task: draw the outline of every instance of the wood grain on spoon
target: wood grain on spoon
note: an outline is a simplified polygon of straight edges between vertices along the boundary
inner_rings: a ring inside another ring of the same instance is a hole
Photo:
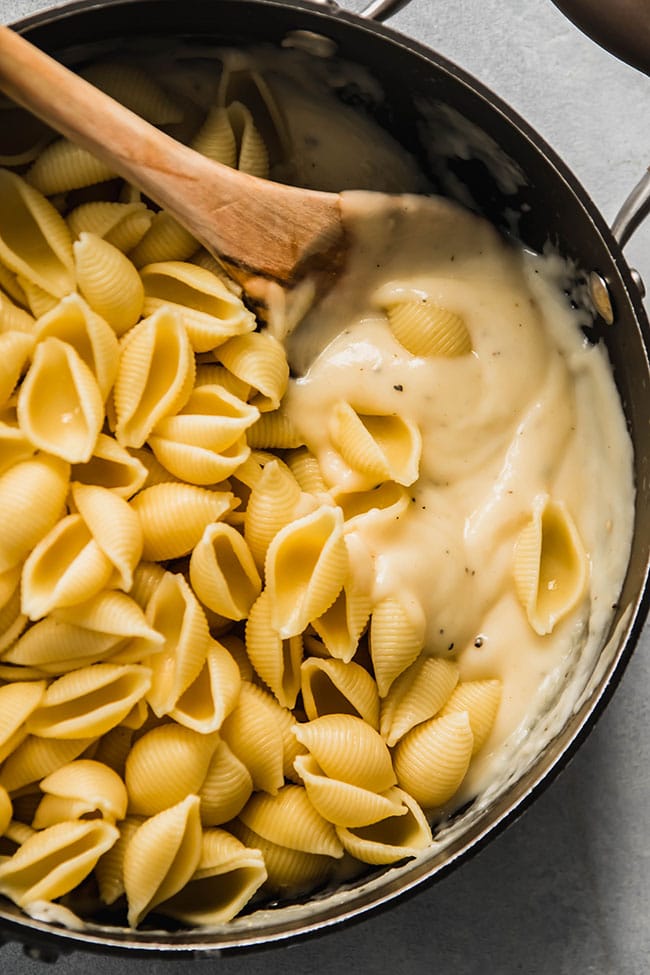
[[[0,90],[71,140],[97,156],[171,214],[222,262],[245,287],[250,283],[252,292],[259,300],[259,277],[291,287],[306,271],[318,271],[323,279],[334,275],[345,254],[339,195],[287,186],[245,174],[214,161],[181,144],[82,79],[11,30],[0,25]]]

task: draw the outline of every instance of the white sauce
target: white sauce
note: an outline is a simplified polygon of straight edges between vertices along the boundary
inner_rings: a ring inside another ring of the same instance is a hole
[[[354,523],[353,529],[375,559],[374,598],[397,593],[425,612],[426,652],[457,659],[463,680],[498,677],[503,682],[503,698],[491,737],[472,764],[455,806],[488,786],[515,741],[525,738],[547,700],[562,684],[587,636],[594,653],[602,644],[627,565],[633,520],[632,451],[620,405],[604,351],[587,344],[570,309],[539,258],[504,244],[490,225],[442,200],[411,200],[405,211],[386,214],[373,197],[362,193],[344,194],[346,218],[356,241],[345,276],[328,296],[287,339],[290,361],[300,377],[292,381],[285,407],[331,482],[354,486],[354,475],[331,445],[327,420],[336,403],[344,399],[363,412],[393,412],[417,424],[423,439],[419,478],[409,489],[411,504],[399,515],[378,512]],[[530,515],[534,498],[543,492],[564,501],[576,524],[591,565],[589,597],[547,636],[536,636],[515,594],[512,572],[514,542]],[[387,296],[424,294],[463,317],[472,337],[472,354],[455,358],[413,357],[394,339],[380,305]]]

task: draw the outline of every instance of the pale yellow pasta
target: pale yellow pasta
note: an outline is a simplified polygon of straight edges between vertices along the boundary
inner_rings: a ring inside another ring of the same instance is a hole
[[[282,734],[276,718],[253,686],[243,680],[238,704],[223,724],[220,733],[229,748],[247,769],[251,776],[255,788],[275,795],[284,783],[284,759]]]
[[[241,683],[241,679],[238,665],[227,649],[218,640],[211,640],[208,647],[204,664],[198,675],[179,698],[169,716],[181,724],[205,735],[218,730],[237,704]]]
[[[266,880],[267,874],[263,856],[259,850],[247,848],[229,833],[221,829],[210,829],[203,832],[201,857],[195,872],[182,890],[159,906],[161,912],[191,925],[211,925],[224,923],[235,917]]]
[[[117,442],[114,437],[100,432],[91,458],[87,462],[71,465],[71,480],[85,484],[96,485],[100,484],[120,496],[127,499],[134,495],[143,487],[148,476],[147,469],[140,459]]]
[[[13,809],[11,800],[7,791],[3,786],[0,786],[0,836],[3,836],[8,827],[13,815]]]
[[[457,712],[439,717],[435,717],[416,726],[401,739],[393,753],[394,766],[399,786],[414,798],[424,809],[438,807],[450,801],[460,786],[469,766],[473,748],[473,736],[467,712]]]
[[[185,886],[198,866],[201,857],[202,835],[199,813],[199,798],[195,795],[188,795],[182,801],[146,820],[134,831],[125,850],[123,862],[123,883],[128,902],[128,923],[134,928],[157,905],[171,897]]]
[[[245,105],[235,100],[227,108],[228,117],[232,127],[237,147],[237,168],[242,171],[258,177],[267,178],[269,171],[268,151],[263,139],[256,126],[250,111]]]
[[[388,596],[381,600],[374,606],[371,619],[369,643],[373,666],[380,697],[385,697],[395,679],[415,661],[424,645],[424,617],[419,606],[415,602]]]
[[[92,233],[105,240],[124,253],[131,251],[140,241],[151,225],[154,215],[142,202],[125,203],[102,201],[93,201],[79,205],[66,216],[66,221],[73,237],[78,238],[84,232]]]
[[[556,625],[576,607],[584,595],[588,578],[588,561],[574,521],[563,502],[553,500],[547,495],[541,495],[536,498],[530,520],[517,539],[514,556],[513,575],[517,594],[533,630],[541,636],[551,633]]]
[[[32,824],[34,829],[42,829],[64,820],[100,817],[113,824],[126,817],[128,797],[124,783],[117,773],[106,765],[94,760],[85,759],[73,761],[52,773],[40,782],[40,790],[45,794],[36,811]],[[67,805],[70,815],[61,816],[59,810]]]
[[[215,522],[207,525],[199,541],[192,551],[189,567],[189,577],[195,593],[204,605],[223,616],[233,620],[241,620],[249,615],[251,607],[261,591],[261,580],[249,547],[239,531],[222,522]]]
[[[124,779],[128,795],[130,814],[150,816],[179,803],[190,793],[198,793],[206,776],[210,761],[219,741],[218,736],[211,734],[202,734],[172,722],[151,729],[135,742],[126,760]]]
[[[344,401],[337,404],[330,415],[329,429],[332,443],[350,467],[365,479],[367,487],[372,487],[377,481],[392,480],[401,485],[409,486],[417,479],[422,445],[420,432],[414,423],[396,415],[378,415],[357,411],[348,403]]]
[[[137,322],[143,312],[144,302],[144,290],[138,273],[134,265],[118,248],[94,234],[83,231],[73,245],[78,287],[91,308],[105,319],[118,335],[122,335]]]
[[[188,555],[200,539],[207,525],[225,516],[233,506],[233,495],[226,491],[214,491],[194,485],[179,483],[160,483],[144,489],[129,502],[140,519],[144,536],[143,559],[158,561]]]
[[[205,776],[199,791],[201,820],[204,827],[213,827],[227,823],[241,811],[253,792],[253,781],[247,768],[235,755],[224,740],[220,740],[213,753]]]
[[[44,289],[38,284],[28,279],[21,275],[18,275],[18,280],[26,296],[29,309],[34,317],[38,318],[55,308],[61,296],[56,296]]]
[[[380,731],[390,748],[394,746],[400,738],[416,725],[436,715],[450,698],[459,680],[459,667],[454,661],[438,658],[421,656],[395,680],[381,705]]]
[[[48,200],[19,176],[6,170],[0,170],[0,212],[4,218],[0,232],[0,259],[8,269],[56,298],[60,298],[75,290],[75,274],[70,233],[63,219]]]
[[[0,289],[0,333],[15,331],[23,332],[27,334],[33,333],[35,319],[32,314],[17,305],[5,294]]]
[[[332,604],[341,590],[348,573],[348,554],[343,535],[343,520],[339,509],[324,504],[311,513],[291,523],[277,533],[269,545],[265,561],[266,584],[272,603],[272,625],[284,640],[300,633],[308,623],[322,615]]]
[[[68,463],[57,457],[45,454],[41,454],[16,464],[0,475],[0,508],[3,518],[3,529],[0,535],[0,573],[22,563],[36,543],[47,534],[56,523],[63,510],[64,502],[68,491],[70,468]],[[24,517],[25,510],[30,512],[30,518]]]
[[[0,334],[0,405],[5,405],[12,395],[18,382],[27,370],[35,343],[34,335],[18,331],[7,331]]]
[[[248,334],[234,337],[218,348],[216,354],[220,362],[233,374],[255,391],[249,399],[260,411],[277,410],[287,388],[289,377],[289,366],[283,345],[267,331],[255,331]]]
[[[497,679],[486,680],[463,681],[458,684],[440,712],[440,716],[446,715],[456,712],[467,712],[474,740],[472,754],[476,754],[484,745],[491,731],[495,721],[502,695],[502,682]]]
[[[242,301],[226,287],[220,277],[194,264],[178,261],[168,261],[146,265],[140,272],[145,292],[144,314],[148,315],[163,307],[175,309],[182,319],[195,352],[209,352],[231,337],[252,331],[256,324],[254,316],[246,308]]]
[[[295,736],[308,750],[325,774],[332,778],[376,792],[383,792],[397,783],[388,749],[378,732],[360,718],[346,714],[333,714],[323,716],[309,722],[297,724],[294,729]]]
[[[267,872],[267,880],[263,888],[270,893],[285,897],[294,897],[324,883],[331,875],[337,860],[328,856],[308,853],[275,844],[256,833],[238,819],[230,825],[232,831],[247,847],[261,850]]]
[[[301,687],[304,709],[308,719],[313,720],[326,714],[351,714],[361,718],[376,730],[379,726],[379,696],[375,682],[370,674],[358,664],[335,659],[320,659],[309,656],[301,665]]]
[[[414,356],[443,356],[451,358],[470,354],[472,350],[472,340],[466,324],[461,315],[447,308],[441,307],[426,296],[392,302],[385,310],[392,333],[400,344]]]
[[[407,490],[393,481],[386,481],[367,490],[350,492],[332,489],[331,494],[335,501],[342,509],[346,523],[346,527],[351,528],[357,524],[357,520],[383,520],[388,522],[401,516],[409,506],[410,500]]]
[[[36,448],[25,436],[17,425],[0,421],[0,475],[16,464],[29,459],[36,453]]]
[[[104,904],[111,905],[125,892],[123,870],[124,857],[126,849],[132,837],[143,821],[143,817],[133,817],[129,816],[119,823],[119,836],[113,846],[102,855],[95,866],[95,874],[101,900]]]
[[[333,826],[319,814],[311,803],[304,787],[297,785],[284,785],[275,796],[257,793],[251,798],[239,815],[239,819],[250,829],[267,840],[281,846],[308,853],[325,855],[337,858],[343,857],[343,849]]]
[[[195,362],[187,334],[178,316],[172,311],[163,308],[155,314],[142,320],[126,334],[122,345],[118,373],[114,388],[114,399],[116,415],[115,437],[125,447],[139,447],[143,445],[156,423],[165,416],[175,413],[185,404],[190,395],[194,379]]]
[[[83,68],[81,72],[82,77],[134,112],[155,125],[160,126],[180,122],[182,118],[182,109],[176,102],[147,71],[138,66],[122,62],[109,60],[97,62]]]
[[[123,645],[123,637],[91,630],[48,616],[27,629],[13,645],[3,655],[2,662],[36,669],[41,677],[46,675],[61,674],[106,658]]]
[[[17,409],[20,427],[28,438],[36,447],[71,463],[87,462],[91,457],[104,420],[103,398],[95,377],[73,346],[54,337],[48,337],[36,345],[32,362],[19,392]]]
[[[27,735],[25,723],[30,714],[39,706],[45,692],[46,686],[46,681],[34,681],[18,682],[0,687],[0,764],[23,742]]]
[[[247,434],[248,442],[251,448],[264,449],[285,449],[301,447],[305,442],[304,437],[287,415],[281,408],[270,412],[263,412],[259,419],[252,425]]]
[[[90,821],[64,822],[36,832],[23,843],[12,857],[0,864],[0,891],[20,906],[27,907],[34,901],[49,901],[59,897],[73,889],[91,872],[100,856],[108,850],[117,840],[119,833],[115,826],[99,819]]]
[[[138,640],[140,654],[146,646],[152,651],[165,641],[163,635],[149,625],[142,608],[131,596],[117,590],[105,589],[84,603],[78,603],[73,606],[59,608],[52,614],[56,621],[69,623],[93,632],[108,634],[127,641]]]
[[[138,244],[128,255],[135,267],[141,268],[149,264],[167,261],[187,261],[199,247],[198,241],[167,212],[162,210],[154,215],[150,228]]]
[[[142,486],[146,488],[156,484],[178,482],[178,478],[165,468],[155,456],[148,446],[137,448],[128,448],[128,452],[132,457],[136,458],[145,470],[146,473],[145,480]]]
[[[143,560],[139,562],[134,571],[133,578],[133,584],[129,592],[129,594],[142,609],[146,609],[147,604],[160,583],[166,574],[165,568],[156,562]]]
[[[249,658],[257,674],[273,693],[283,707],[294,708],[300,687],[300,667],[302,659],[303,647],[301,633],[284,640],[272,625],[273,604],[268,590],[264,590],[252,606],[247,619],[245,634],[246,650]]]
[[[73,514],[62,518],[46,536],[36,545],[25,561],[22,576],[22,611],[33,620],[38,620],[56,608],[83,602],[94,596],[107,585],[113,574],[113,565],[98,545],[81,515]]]
[[[146,615],[151,627],[161,633],[165,641],[162,651],[157,650],[153,656],[145,659],[151,670],[152,678],[147,700],[155,714],[159,717],[170,712],[190,685],[197,679],[202,669],[212,642],[203,610],[184,578],[180,574],[167,572],[158,585],[147,605]]]
[[[227,109],[222,106],[214,106],[208,112],[201,127],[192,140],[191,146],[203,155],[232,168],[237,168],[237,145],[233,129]]]
[[[414,857],[432,843],[431,829],[424,813],[412,797],[400,789],[393,788],[385,795],[402,803],[406,809],[406,814],[392,815],[364,827],[337,827],[336,832],[346,852],[363,862],[376,865],[392,863],[407,857]]]
[[[116,378],[119,349],[119,344],[114,331],[102,317],[95,313],[77,293],[64,298],[49,312],[37,321],[34,331],[37,340],[41,341],[49,337],[55,337],[72,346],[94,375],[103,400],[105,401]]]
[[[27,297],[19,283],[16,274],[7,267],[0,258],[0,295],[3,299],[8,296],[15,305],[21,308],[26,308],[28,304]],[[2,318],[0,313],[0,323],[2,323]]]
[[[20,574],[12,593],[3,603],[0,607],[0,654],[4,653],[21,635],[27,626],[29,617],[22,611],[22,589]],[[9,570],[9,574],[13,574],[16,570]]]
[[[256,468],[257,473],[252,488],[246,511],[244,526],[244,535],[258,567],[263,567],[269,545],[280,530],[296,518],[301,497],[301,491],[297,482],[286,466],[277,460],[272,460],[260,468]]]
[[[374,562],[366,546],[355,533],[346,533],[344,539],[347,555],[348,569],[342,588],[336,599],[323,615],[311,621],[314,630],[322,640],[331,655],[345,662],[351,661],[357,650],[361,636],[366,628],[373,605],[371,593],[374,576]]]
[[[144,536],[139,517],[127,501],[108,488],[78,483],[73,483],[71,490],[73,502],[91,531],[95,540],[102,551],[110,561],[116,573],[115,585],[125,590],[130,589],[133,581],[133,571],[143,554]]]
[[[46,196],[50,196],[82,188],[114,178],[116,174],[113,168],[86,150],[65,138],[59,138],[48,145],[31,166],[26,178],[31,185]]]
[[[0,783],[8,792],[12,793],[29,785],[38,782],[55,770],[77,758],[94,742],[95,738],[71,739],[50,739],[30,734],[7,758],[0,771]]]
[[[312,755],[302,755],[295,758],[295,767],[305,788],[311,803],[327,821],[337,826],[363,826],[376,822],[389,816],[398,816],[406,813],[406,807],[391,795],[392,789],[382,793],[326,776]]]
[[[200,362],[197,366],[196,372],[195,385],[199,386],[208,385],[215,385],[245,402],[251,394],[251,387],[239,379],[218,362]]]
[[[293,474],[302,491],[313,494],[326,493],[328,489],[317,459],[306,447],[300,447],[288,452],[285,458],[287,465]]]

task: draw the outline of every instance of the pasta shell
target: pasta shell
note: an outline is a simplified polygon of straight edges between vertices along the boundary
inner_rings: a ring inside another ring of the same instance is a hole
[[[36,681],[32,682],[18,682],[0,687],[0,764],[22,743],[27,734],[25,723],[27,719],[40,703],[45,692],[46,686],[46,681]]]
[[[293,731],[296,737],[308,750],[325,774],[332,778],[376,792],[383,792],[397,783],[388,749],[377,731],[361,719],[348,714],[324,715],[307,723],[298,724]]]
[[[51,294],[32,281],[19,274],[18,279],[20,285],[24,291],[27,299],[29,309],[33,316],[38,318],[55,308],[60,298]]]
[[[38,541],[48,533],[60,517],[68,490],[70,469],[69,464],[57,457],[43,454],[16,464],[0,476],[0,508],[3,514],[3,528],[0,538],[0,572],[4,572],[22,562]],[[25,518],[25,511],[30,511],[30,518]]]
[[[154,215],[150,228],[135,248],[129,253],[129,257],[136,268],[141,268],[148,264],[170,261],[186,261],[195,253],[199,246],[198,241],[167,212],[162,210]]]
[[[226,391],[242,401],[246,402],[251,393],[250,386],[231,373],[222,364],[210,362],[202,362],[197,365],[195,386],[215,385]]]
[[[166,571],[164,567],[155,562],[141,561],[135,568],[133,576],[133,585],[129,592],[130,597],[143,609],[146,609],[148,603],[153,594],[162,580],[166,576]]]
[[[8,756],[0,772],[0,783],[8,792],[12,793],[33,783],[38,782],[55,770],[77,758],[92,744],[94,738],[74,739],[48,739],[29,734],[26,739]]]
[[[337,827],[336,832],[345,850],[358,860],[374,865],[392,863],[408,857],[414,857],[432,843],[431,829],[423,812],[414,799],[400,789],[390,789],[389,794],[402,802],[406,809],[406,814],[387,817],[375,823],[362,827]]]
[[[406,814],[406,807],[392,795],[394,790],[390,789],[383,794],[324,775],[315,759],[310,754],[295,758],[295,767],[302,780],[311,803],[326,820],[334,825],[351,827],[364,826],[392,816],[399,816]]]
[[[459,667],[452,661],[431,657],[421,657],[394,681],[387,695],[382,702],[380,731],[390,748],[394,746],[401,737],[417,724],[427,720],[440,712],[442,707],[450,698],[459,678]]]
[[[267,871],[267,880],[263,889],[284,898],[294,897],[325,883],[332,873],[336,859],[318,854],[311,854],[277,845],[261,837],[237,819],[230,827],[237,837],[249,848],[259,849],[262,854]]]
[[[226,108],[222,106],[214,106],[209,111],[199,131],[193,139],[191,144],[194,149],[205,156],[232,168],[236,168],[237,160],[237,147],[234,132]]]
[[[35,318],[30,313],[19,307],[15,304],[0,290],[0,333],[16,331],[23,332],[26,334],[33,334]]]
[[[229,525],[219,522],[207,525],[200,540],[192,551],[189,568],[190,580],[195,593],[203,604],[228,619],[239,620],[246,618],[261,590],[261,580],[249,548],[241,534]]]
[[[70,515],[61,519],[50,532],[38,543],[25,561],[22,576],[22,611],[33,620],[39,619],[55,608],[72,605],[88,600],[106,586],[113,573],[113,566],[94,540],[81,515]]]
[[[162,644],[164,637],[149,625],[143,611],[133,598],[121,592],[113,590],[107,590],[99,593],[88,601],[69,607],[62,607],[54,612],[55,619],[95,632],[111,635],[122,639],[146,641],[154,649],[156,644]]]
[[[255,331],[228,340],[225,344],[220,346],[216,354],[225,367],[243,382],[258,392],[250,400],[260,411],[277,410],[288,385],[289,367],[284,346],[267,331]]]
[[[221,736],[235,756],[241,761],[250,773],[255,788],[275,795],[284,783],[283,765],[284,761],[282,734],[275,716],[252,686],[242,681],[239,703],[223,724],[221,730]]]
[[[378,415],[358,413],[348,402],[341,402],[333,409],[329,426],[332,443],[350,467],[368,479],[370,488],[376,481],[391,480],[408,487],[418,478],[420,457],[422,446],[421,435],[415,424],[396,415]]]
[[[424,617],[419,608],[397,598],[387,597],[376,604],[372,613],[370,629],[370,649],[374,671],[380,697],[385,697],[395,679],[413,663],[424,646]]]
[[[0,260],[12,271],[55,297],[60,298],[75,290],[75,274],[70,235],[64,220],[48,200],[19,176],[6,170],[0,170],[0,211],[3,215],[3,227],[0,233]]]
[[[233,336],[252,331],[256,325],[254,316],[246,308],[242,301],[225,286],[221,278],[202,268],[192,264],[178,261],[169,261],[146,265],[140,272],[145,291],[145,314],[150,315],[162,306],[174,308],[184,323],[194,351],[198,353],[210,351]]]
[[[265,143],[255,125],[251,112],[245,105],[238,101],[233,101],[227,108],[228,117],[232,127],[238,149],[237,158],[237,168],[242,171],[263,178],[268,177],[269,170],[268,153]]]
[[[103,317],[119,336],[136,324],[144,310],[144,291],[141,279],[134,265],[120,250],[97,235],[83,232],[73,246],[78,286],[81,293],[93,310]]]
[[[28,907],[31,902],[44,900],[50,901],[67,893],[75,887],[91,872],[100,856],[108,850],[117,840],[119,833],[116,827],[100,819],[89,821],[64,822],[35,833],[26,840],[12,857],[0,865],[0,891],[20,906]]]
[[[158,585],[147,606],[146,615],[153,629],[161,633],[165,641],[163,650],[146,659],[152,673],[152,681],[147,700],[155,714],[159,717],[170,712],[185,692],[199,676],[212,643],[205,615],[192,591],[182,576],[168,571]]]
[[[116,586],[128,591],[131,587],[133,580],[133,571],[143,554],[144,536],[140,519],[129,503],[108,488],[92,485],[72,483],[72,496],[74,503],[90,530],[96,543],[115,569],[117,576]]]
[[[356,663],[337,660],[320,659],[312,657],[303,661],[301,669],[301,685],[303,704],[307,718],[311,721],[327,714],[351,714],[362,719],[376,730],[379,726],[379,697],[375,682],[365,669]]]
[[[435,717],[418,725],[405,735],[397,745],[393,754],[394,765],[400,787],[408,793],[424,808],[438,807],[447,803],[458,790],[467,772],[473,749],[473,736],[467,712],[457,712],[441,717]]]
[[[251,798],[239,815],[240,821],[260,836],[278,845],[308,853],[326,855],[339,859],[343,854],[343,849],[337,838],[335,828],[319,814],[310,802],[305,788],[297,785],[286,785],[281,788],[275,796],[271,796],[258,793]]]
[[[333,603],[340,591],[348,574],[348,555],[343,536],[343,520],[339,509],[324,505],[280,530],[269,545],[265,562],[266,583],[273,606],[272,624],[283,639],[299,634],[308,623],[322,615]]]
[[[199,798],[195,795],[189,795],[184,800],[146,820],[133,834],[124,853],[123,868],[124,886],[128,902],[128,924],[134,928],[155,907],[182,889],[192,876],[200,861],[202,844],[202,835],[199,814]]]
[[[119,837],[110,849],[101,856],[96,865],[95,872],[101,901],[109,906],[125,893],[123,871],[124,855],[131,839],[143,821],[141,817],[128,817],[119,823]]]
[[[572,517],[562,502],[552,500],[546,495],[541,495],[536,499],[531,520],[519,535],[515,548],[513,572],[517,595],[535,632],[541,636],[551,633],[557,623],[571,612],[584,596],[588,574],[587,557]]]
[[[372,607],[371,591],[373,578],[373,569],[372,560],[367,550],[356,535],[346,534],[344,539],[348,556],[349,570],[343,586],[335,601],[323,615],[311,621],[313,628],[323,641],[327,649],[332,656],[347,662],[351,661],[357,650],[360,638],[367,625]]]
[[[179,803],[190,793],[197,794],[206,776],[212,756],[218,743],[218,736],[202,734],[174,723],[168,723],[155,728],[145,734],[135,742],[127,758],[125,768],[125,782],[129,798],[129,813],[150,816]]]
[[[3,836],[8,827],[13,815],[13,809],[11,800],[5,788],[0,785],[0,836]]]
[[[112,653],[123,643],[123,639],[112,634],[97,632],[69,623],[57,620],[54,616],[49,616],[28,628],[25,632],[3,656],[3,662],[38,669],[40,677],[44,674],[61,674],[104,658]]]
[[[30,334],[18,331],[7,331],[0,334],[0,405],[4,405],[10,398],[19,380],[27,369],[35,342],[34,337]]]
[[[114,398],[117,421],[115,431],[116,438],[124,447],[141,447],[159,420],[176,412],[183,407],[190,395],[194,379],[194,357],[185,331],[179,318],[171,311],[162,308],[158,313],[141,321],[128,334],[121,351],[118,373],[114,389]]]
[[[88,151],[71,142],[66,138],[59,138],[53,142],[40,154],[31,167],[27,176],[29,183],[46,196],[50,196],[89,186],[114,178],[116,174],[112,167],[97,158]]]
[[[0,475],[16,464],[31,458],[35,452],[35,447],[24,435],[18,426],[2,423],[0,420]]]
[[[65,297],[48,313],[39,319],[35,328],[35,334],[38,341],[53,337],[65,342],[73,348],[95,377],[103,402],[106,398],[116,378],[119,349],[119,344],[114,332],[104,319],[95,313],[79,295],[74,294]]]
[[[18,398],[18,420],[26,436],[39,448],[72,463],[87,462],[92,455],[104,420],[103,399],[94,375],[72,346],[53,336],[40,341],[36,348],[31,366],[22,384]]]
[[[204,735],[218,730],[237,704],[241,683],[240,673],[237,664],[226,648],[217,641],[212,640],[207,653],[205,662],[198,676],[180,697],[169,715],[177,722]]]
[[[82,484],[101,485],[123,498],[128,499],[143,487],[148,475],[145,465],[112,437],[100,432],[91,458],[83,464],[73,464],[71,471],[71,479]]]
[[[287,465],[293,474],[302,491],[314,494],[325,493],[328,489],[322,474],[317,458],[305,447],[301,447],[289,452],[286,458]]]
[[[499,679],[487,680],[465,681],[458,684],[440,712],[440,717],[457,712],[467,712],[474,740],[472,755],[476,754],[484,745],[495,721],[502,695],[502,685]]]
[[[22,288],[18,282],[17,275],[7,268],[0,258],[0,292],[2,298],[9,297],[14,304],[22,308],[26,308],[28,304],[27,298]]]
[[[302,659],[302,638],[299,634],[284,640],[272,626],[273,603],[266,589],[252,606],[246,625],[246,649],[249,658],[259,676],[269,688],[283,707],[294,708],[300,687],[300,666]]]
[[[149,443],[157,458],[173,476],[195,485],[209,485],[222,481],[234,473],[243,461],[248,457],[250,450],[243,436],[233,444],[219,452],[203,447],[160,437],[154,434],[149,437]],[[210,424],[218,427],[218,418],[214,418]]]
[[[143,202],[128,203],[99,201],[92,201],[80,205],[67,215],[66,221],[73,237],[79,238],[82,233],[87,232],[102,238],[125,254],[135,248],[150,227],[154,216],[153,211],[149,210]]]
[[[228,492],[213,491],[193,485],[178,483],[160,483],[144,489],[130,503],[140,519],[144,537],[142,556],[145,560],[158,561],[180,557],[189,553],[200,540],[207,525],[221,518],[231,510],[234,495]]]
[[[81,739],[100,736],[118,724],[128,713],[136,702],[147,693],[151,682],[151,672],[145,667],[134,665],[115,665],[102,663],[76,670],[57,679],[48,688],[39,706],[27,719],[27,728],[30,733],[47,738],[64,738]]]
[[[301,492],[297,483],[286,467],[278,461],[270,461],[259,471],[248,502],[244,526],[244,535],[258,567],[263,567],[269,545],[278,532],[296,517],[301,496]]]
[[[2,653],[18,639],[27,625],[28,621],[27,615],[22,612],[22,593],[19,577],[12,593],[0,608],[0,653]],[[9,574],[13,574],[15,570],[9,570]]]
[[[261,852],[246,847],[225,830],[211,829],[203,833],[202,854],[197,869],[190,880],[180,892],[160,906],[160,912],[192,925],[211,925],[225,923],[238,914],[268,877]]]
[[[361,522],[370,519],[380,519],[393,520],[402,514],[409,506],[409,496],[405,488],[392,481],[386,481],[365,491],[346,492],[333,490],[332,495],[337,503],[342,509],[347,528],[355,527]]]
[[[93,760],[77,760],[55,771],[40,782],[40,790],[45,793],[45,799],[38,807],[33,824],[34,829],[42,829],[54,824],[47,815],[47,799],[61,799],[74,801],[77,807],[77,814],[74,818],[87,818],[89,813],[98,813],[105,821],[113,823],[126,817],[128,796],[125,786],[121,778],[109,767]]]
[[[81,72],[82,77],[143,118],[157,126],[161,126],[180,122],[182,118],[182,110],[173,98],[144,70],[138,66],[116,61],[99,61],[85,67]]]
[[[416,356],[436,356],[455,357],[469,354],[472,350],[472,340],[464,320],[459,314],[436,304],[427,297],[421,297],[392,303],[386,309],[386,313],[392,333],[397,340],[407,351]]]
[[[240,812],[250,797],[253,790],[253,782],[250,774],[245,766],[232,752],[226,742],[222,740],[218,743],[209,763],[208,770],[198,793],[201,801],[201,821],[205,827],[214,827],[230,821]]]
[[[249,447],[257,449],[288,449],[295,448],[305,445],[304,437],[290,417],[283,410],[279,409],[268,412],[263,412],[258,420],[248,429],[247,436]]]

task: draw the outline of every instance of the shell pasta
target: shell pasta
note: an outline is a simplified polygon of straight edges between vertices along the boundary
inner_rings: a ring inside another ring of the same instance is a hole
[[[101,905],[102,920],[120,926],[220,926],[244,911],[324,890],[329,883],[419,855],[430,846],[436,827],[479,792],[484,761],[507,739],[516,665],[547,677],[571,633],[589,629],[594,527],[579,511],[573,473],[585,450],[565,462],[549,433],[542,461],[523,435],[549,390],[564,390],[548,411],[571,439],[581,405],[559,363],[564,360],[536,317],[513,324],[484,284],[513,269],[495,238],[476,217],[442,210],[437,267],[450,247],[455,271],[411,281],[405,257],[389,283],[375,277],[361,319],[348,323],[345,298],[325,297],[321,333],[316,305],[297,325],[289,298],[258,322],[240,288],[174,219],[69,141],[56,138],[31,160],[0,171],[0,892],[29,914],[51,901],[92,923],[91,905]],[[258,72],[225,66],[220,82],[178,90],[129,64],[106,61],[86,69],[89,78],[207,155],[253,174],[271,176],[290,135],[272,89]],[[514,307],[536,308],[513,271]],[[517,388],[506,396],[497,337]],[[509,332],[528,334],[522,357]],[[302,326],[310,361],[300,369]]]

